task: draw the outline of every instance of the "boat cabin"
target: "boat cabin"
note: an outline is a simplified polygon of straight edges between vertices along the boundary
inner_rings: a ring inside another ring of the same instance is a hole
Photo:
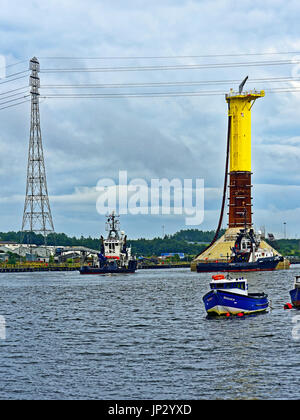
[[[211,290],[225,290],[228,292],[238,293],[241,294],[248,295],[248,287],[247,280],[242,277],[237,279],[225,278],[225,276],[221,275],[215,275],[211,277],[214,279],[210,282],[210,286]]]
[[[298,276],[299,275],[295,276],[294,281],[294,287],[296,288],[300,288],[300,275]]]
[[[121,251],[121,241],[117,239],[118,240],[112,239],[114,238],[109,238],[104,241],[104,245],[105,253],[106,258],[117,259],[119,259]]]

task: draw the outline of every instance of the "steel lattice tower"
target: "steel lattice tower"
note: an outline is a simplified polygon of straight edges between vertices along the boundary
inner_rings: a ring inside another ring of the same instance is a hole
[[[27,174],[27,184],[22,226],[22,231],[27,232],[42,233],[46,239],[47,233],[54,232],[54,228],[48,195],[45,166],[44,160],[41,131],[40,123],[39,102],[39,92],[40,82],[39,75],[40,67],[39,62],[35,56],[30,61],[30,67],[31,73],[30,77],[31,95],[31,119]]]

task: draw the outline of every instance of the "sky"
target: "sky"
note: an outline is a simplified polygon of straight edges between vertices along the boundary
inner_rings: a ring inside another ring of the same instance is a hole
[[[288,87],[291,83],[252,83],[251,79],[300,76],[298,64],[263,66],[241,66],[201,69],[48,73],[47,69],[141,66],[160,66],[233,63],[268,60],[300,59],[300,43],[299,28],[300,4],[296,1],[232,1],[138,0],[34,1],[0,0],[0,53],[5,59],[7,75],[27,70],[29,59],[36,55],[41,64],[40,117],[50,202],[55,230],[69,235],[98,237],[104,231],[104,216],[97,213],[98,181],[106,177],[118,181],[119,171],[127,171],[129,181],[139,177],[150,185],[151,179],[204,179],[204,219],[197,225],[187,225],[185,214],[130,214],[121,216],[121,226],[131,238],[150,238],[190,228],[213,231],[217,226],[222,198],[227,128],[227,106],[224,95],[199,96],[100,98],[43,98],[59,89],[47,90],[46,85],[83,84],[151,83],[229,80],[240,81],[249,75],[248,89],[266,89],[266,96],[256,101],[252,110],[253,223],[256,229],[264,228],[282,238],[285,222],[287,237],[300,238],[300,118],[300,92],[267,93],[271,87]],[[0,111],[0,232],[21,229],[25,193],[30,120],[30,102]],[[223,86],[146,87],[104,88],[101,93],[121,93],[188,91],[238,89],[238,82]],[[0,85],[0,93],[28,85],[28,78]],[[262,54],[292,52],[288,55],[264,55]],[[228,223],[225,214],[224,227]],[[9,79],[1,78],[0,83]]]

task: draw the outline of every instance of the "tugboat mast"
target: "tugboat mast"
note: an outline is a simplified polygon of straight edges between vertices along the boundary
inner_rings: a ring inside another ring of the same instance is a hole
[[[107,218],[106,226],[106,230],[109,232],[108,237],[109,238],[119,239],[119,215],[116,215],[114,211],[110,215],[106,216]]]

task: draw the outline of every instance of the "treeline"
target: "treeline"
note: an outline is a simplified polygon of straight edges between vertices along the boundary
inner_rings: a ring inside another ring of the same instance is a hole
[[[167,235],[163,238],[146,239],[142,238],[137,240],[130,240],[128,241],[132,247],[133,253],[139,256],[159,256],[163,253],[169,252],[172,253],[183,253],[189,255],[197,255],[203,251],[212,240],[215,234],[215,231],[202,231],[195,229],[189,229],[185,230],[181,230],[173,235]],[[226,231],[220,231],[219,236],[220,236]]]
[[[50,246],[83,246],[94,249],[99,249],[99,239],[91,238],[90,236],[86,238],[82,236],[79,238],[74,237],[70,237],[64,233],[49,233],[46,238],[46,244]],[[45,244],[45,237],[41,234],[36,234],[33,232],[23,233],[25,232],[8,232],[6,233],[0,232],[0,241],[9,241],[24,244],[28,244],[28,243],[40,246]]]
[[[209,243],[211,242],[215,234],[215,231],[203,231],[196,229],[189,229],[185,230],[181,230],[178,232],[170,236],[170,238],[182,241],[194,242],[198,242]],[[221,229],[219,233],[218,237],[220,237],[225,233],[225,229]]]
[[[185,230],[181,230],[172,235],[167,235],[163,238],[158,238],[148,239],[142,238],[135,240],[127,240],[132,247],[133,253],[139,256],[158,256],[164,253],[184,253],[188,255],[197,255],[210,243],[214,236],[215,231],[203,231],[196,229],[189,229]],[[47,245],[59,247],[60,246],[83,246],[94,249],[99,249],[99,238],[85,237],[76,238],[75,236],[71,237],[63,233],[52,233],[47,236]],[[19,243],[31,243],[37,245],[44,245],[44,238],[42,234],[15,232],[0,232],[0,241],[9,241]],[[269,243],[283,255],[300,256],[300,239],[280,239]],[[219,236],[223,235],[225,230],[220,230]]]
[[[200,253],[213,238],[215,233],[214,231],[202,231],[195,229],[189,229],[187,230],[182,230],[172,235],[167,235],[163,238],[159,238],[147,239],[143,238],[135,240],[128,240],[129,245],[131,245],[133,253],[139,256],[158,256],[165,252],[176,253],[183,253],[193,255]],[[94,249],[99,249],[99,238],[94,238],[81,236],[80,238],[70,237],[64,233],[52,233],[47,236],[46,243],[51,246],[83,246]],[[15,232],[0,232],[0,241],[10,241],[18,243],[29,243],[37,245],[44,245],[44,238],[42,234]],[[220,231],[221,236],[225,231]]]
[[[182,253],[190,255],[195,255],[200,253],[206,246],[202,244],[192,244],[187,242],[183,240],[178,240],[167,237],[163,238],[146,239],[130,240],[127,242],[131,245],[133,254],[139,256],[143,256],[147,257],[152,256],[159,256],[163,253]]]
[[[280,240],[272,241],[273,242],[268,241],[268,243],[272,246],[281,254],[285,256],[295,256],[300,257],[300,240],[298,239],[278,239]]]

